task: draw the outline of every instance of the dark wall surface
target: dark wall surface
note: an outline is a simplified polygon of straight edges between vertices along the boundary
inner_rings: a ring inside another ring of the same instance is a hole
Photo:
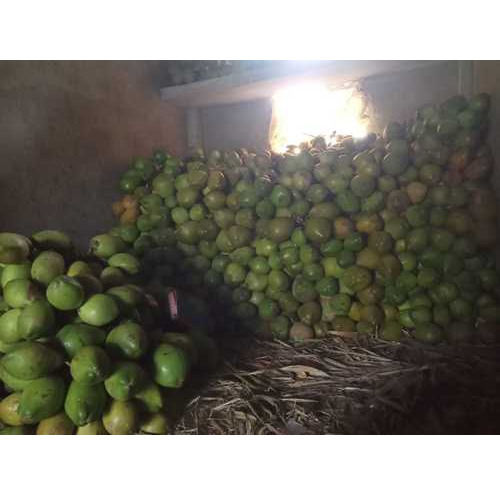
[[[272,105],[270,100],[261,100],[209,107],[202,109],[201,119],[202,123],[203,145],[207,151],[214,149],[229,150],[243,147],[252,150],[260,150],[267,149],[269,145],[269,130],[272,114]]]
[[[377,76],[365,79],[362,84],[362,88],[369,98],[371,106],[370,121],[371,130],[381,132],[387,123],[391,121],[405,121],[413,117],[417,109],[426,104],[440,103],[458,92],[458,61],[448,61],[439,64],[403,72]]]
[[[0,62],[0,230],[20,232],[27,234],[46,228],[57,228],[68,232],[81,246],[85,246],[92,235],[110,228],[114,223],[110,205],[119,195],[117,186],[120,175],[134,156],[149,155],[154,148],[163,147],[174,154],[183,154],[185,130],[182,111],[160,100],[159,90],[164,82],[165,63],[142,61],[51,61]]]

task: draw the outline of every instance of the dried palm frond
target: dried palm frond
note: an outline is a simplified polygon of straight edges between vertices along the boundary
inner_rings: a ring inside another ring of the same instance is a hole
[[[499,351],[493,346],[434,347],[412,342],[390,343],[372,339],[349,339],[331,335],[328,339],[312,341],[293,347],[283,342],[254,339],[240,339],[225,344],[225,362],[204,387],[197,387],[175,429],[176,434],[390,434],[495,433],[500,430],[500,374]]]

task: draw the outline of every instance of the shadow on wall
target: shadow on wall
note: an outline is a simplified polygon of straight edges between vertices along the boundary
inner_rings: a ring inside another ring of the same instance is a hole
[[[110,204],[118,195],[117,184],[120,175],[134,156],[149,155],[155,147],[163,147],[175,154],[184,154],[184,124],[182,111],[159,100],[159,90],[166,75],[164,62],[130,61],[103,61],[35,62],[0,62],[0,149],[2,153],[0,168],[1,229],[29,234],[42,228],[57,228],[68,232],[82,248],[86,248],[89,238],[97,232],[109,229],[114,224]]]
[[[369,98],[371,110],[371,131],[382,132],[384,126],[391,121],[403,121],[413,118],[416,109],[426,104],[444,101],[458,92],[458,65],[456,61],[448,61],[441,64],[393,74],[389,74],[366,78],[360,85]]]
[[[254,151],[266,150],[269,146],[269,131],[272,114],[272,105],[270,99],[263,99],[249,102],[208,107],[202,110],[202,116],[203,144],[206,151],[216,149],[229,151],[234,149],[243,148]]]

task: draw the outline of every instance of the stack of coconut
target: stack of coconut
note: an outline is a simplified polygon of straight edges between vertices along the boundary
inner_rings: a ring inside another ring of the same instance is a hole
[[[1,292],[0,343],[0,376],[6,396],[0,402],[0,434],[96,434],[167,433],[168,424],[163,408],[167,389],[177,389],[182,386],[191,368],[198,363],[199,356],[213,355],[213,342],[201,333],[181,334],[162,330],[154,300],[135,284],[140,273],[140,261],[128,251],[125,241],[111,235],[99,235],[92,239],[91,255],[78,256],[69,238],[59,231],[42,231],[29,238],[14,233],[0,233]]]
[[[150,160],[138,159],[123,176],[119,187],[127,195],[112,207],[122,223],[111,231],[129,242],[143,259],[153,285],[173,280],[213,299],[226,325],[231,317],[237,329],[299,340],[322,335],[331,330],[352,331],[397,340],[408,334],[424,342],[457,341],[493,341],[500,318],[498,279],[493,251],[496,243],[496,202],[491,183],[493,159],[487,141],[489,97],[482,93],[469,101],[458,95],[439,105],[420,108],[410,124],[389,123],[381,138],[373,134],[359,140],[346,136],[329,145],[320,137],[280,155],[248,153],[245,149],[222,154],[214,150],[206,159],[201,152],[185,161],[157,151]]]

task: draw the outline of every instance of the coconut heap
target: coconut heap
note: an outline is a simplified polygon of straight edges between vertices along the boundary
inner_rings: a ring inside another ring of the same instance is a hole
[[[120,187],[125,196],[112,206],[121,223],[110,232],[128,240],[149,270],[151,285],[161,286],[166,279],[208,297],[225,325],[232,321],[234,331],[271,335],[280,339],[300,340],[323,336],[330,331],[352,331],[396,341],[407,335],[428,343],[494,340],[500,318],[498,279],[494,251],[497,240],[496,201],[491,182],[493,158],[487,143],[489,96],[481,93],[469,100],[457,95],[438,105],[421,107],[410,124],[389,123],[381,136],[371,134],[362,139],[340,138],[332,145],[319,137],[279,155],[271,153],[254,154],[244,150],[225,152],[213,151],[206,157],[200,152],[184,161],[158,150],[150,159],[137,159],[121,178]]]
[[[30,238],[12,233],[0,233],[1,292],[0,311],[0,391],[5,393],[0,403],[0,434],[123,434],[144,433],[163,434],[169,431],[168,420],[164,411],[165,400],[181,387],[192,369],[210,365],[216,353],[213,341],[200,331],[185,334],[165,330],[162,326],[162,313],[155,299],[139,286],[141,265],[123,240],[109,234],[98,235],[92,239],[91,254],[78,255],[71,241],[63,232],[50,230],[36,233]]]

